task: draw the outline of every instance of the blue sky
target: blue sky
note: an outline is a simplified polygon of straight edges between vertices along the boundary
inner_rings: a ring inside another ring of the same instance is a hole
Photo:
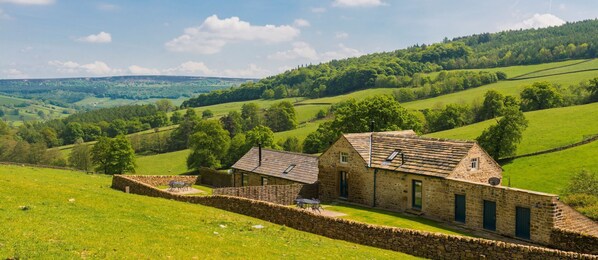
[[[565,22],[596,18],[598,13],[598,0],[569,0],[483,1],[477,0],[451,1],[409,0],[400,1],[382,0],[307,0],[285,1],[156,1],[0,0],[0,78],[42,78],[147,74],[239,77],[262,77],[276,74],[301,64],[316,63],[374,52],[395,50],[420,43],[435,43],[443,39],[483,32],[494,32],[509,29],[543,27],[561,24]]]

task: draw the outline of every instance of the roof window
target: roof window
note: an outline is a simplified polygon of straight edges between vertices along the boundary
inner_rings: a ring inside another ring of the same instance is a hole
[[[294,164],[292,164],[288,166],[283,172],[283,174],[288,174],[296,165]]]
[[[393,160],[398,156],[396,155],[402,154],[401,150],[396,150],[392,152],[386,159],[386,161],[390,161],[389,162]]]

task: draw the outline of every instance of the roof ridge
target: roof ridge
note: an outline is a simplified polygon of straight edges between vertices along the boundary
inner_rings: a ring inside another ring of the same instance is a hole
[[[320,156],[308,154],[297,152],[293,152],[281,150],[279,150],[268,148],[262,148],[262,150],[264,150],[274,152],[287,154],[296,155],[302,156],[316,158],[316,159]],[[252,150],[255,149],[259,149],[259,147],[254,146],[250,149]]]
[[[384,135],[378,135],[382,137],[385,136],[389,136],[399,138],[412,139],[416,139],[430,141],[450,142],[457,143],[477,143],[476,141],[472,140],[451,139],[445,138],[438,138],[421,136],[413,135],[398,135],[388,134]],[[378,133],[380,132],[375,132],[374,135]]]

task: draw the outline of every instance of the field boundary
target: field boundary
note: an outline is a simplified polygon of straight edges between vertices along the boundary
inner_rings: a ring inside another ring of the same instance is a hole
[[[298,209],[294,207],[287,207],[267,202],[229,196],[190,196],[180,195],[160,190],[150,185],[135,179],[131,176],[115,175],[112,180],[112,188],[136,194],[204,205],[260,219],[299,230],[331,238],[384,249],[402,252],[416,256],[435,259],[477,259],[481,258],[502,259],[598,259],[598,255],[594,255],[563,251],[537,246],[530,246],[478,238],[467,237],[392,227],[374,225],[338,218],[319,215],[307,210]]]
[[[25,167],[44,168],[55,169],[64,170],[77,171],[82,172],[86,172],[86,171],[74,168],[57,166],[49,165],[31,164],[27,163],[7,162],[0,162],[0,165],[5,165],[18,166]]]
[[[523,77],[536,73],[552,70],[557,69],[573,66],[588,62],[589,62],[595,59],[586,59],[588,60],[583,60],[579,62],[574,63],[560,66],[543,69],[538,70],[522,74],[511,78],[506,80],[519,80],[524,79]],[[529,78],[533,78],[535,77],[531,77]]]
[[[573,148],[583,145],[591,143],[598,140],[598,134],[594,134],[596,135],[591,135],[583,140],[582,141],[563,146],[558,147],[531,153],[520,155],[504,158],[499,159],[499,163],[507,162],[515,159],[534,156],[539,155],[550,153],[557,152]]]

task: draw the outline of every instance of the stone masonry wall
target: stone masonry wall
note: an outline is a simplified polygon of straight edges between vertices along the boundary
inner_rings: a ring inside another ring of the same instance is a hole
[[[463,159],[455,169],[453,173],[448,176],[450,178],[467,180],[487,184],[489,178],[494,177],[498,178],[502,180],[502,168],[496,163],[492,159],[488,154],[483,151],[481,147],[476,143],[469,152],[466,158]],[[478,158],[478,169],[471,169],[471,158]]]
[[[114,175],[112,185],[113,189],[124,190],[128,186],[131,193],[163,198],[209,206],[261,219],[277,224],[335,239],[391,250],[398,251],[417,256],[434,259],[478,259],[482,258],[495,259],[537,259],[541,260],[564,259],[598,259],[597,255],[587,255],[539,247],[522,245],[482,239],[449,235],[397,228],[371,225],[338,218],[327,217],[305,210],[242,198],[226,196],[189,196],[174,194],[162,191],[129,176]]]
[[[127,178],[139,181],[150,185],[155,187],[160,186],[168,185],[169,181],[177,181],[188,182],[194,184],[200,184],[200,177],[198,176],[169,175],[160,176],[156,175],[128,175]]]
[[[300,196],[304,198],[317,198],[318,194],[317,188],[318,184],[295,184],[288,185],[276,185],[254,186],[220,188],[218,188],[213,190],[213,195],[221,195],[241,197],[256,200],[265,201],[277,204],[286,205],[291,205],[295,203],[295,199]]]

